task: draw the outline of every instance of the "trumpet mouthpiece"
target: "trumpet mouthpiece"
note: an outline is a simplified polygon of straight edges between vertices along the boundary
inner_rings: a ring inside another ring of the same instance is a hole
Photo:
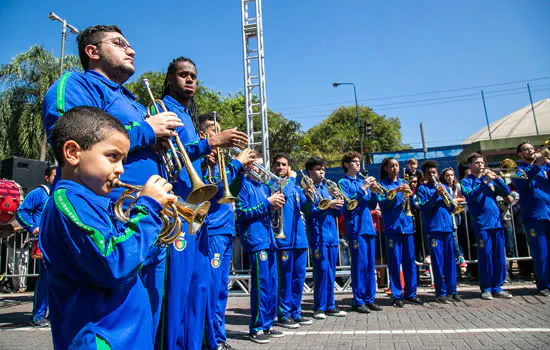
[[[149,82],[148,79],[143,79],[142,82],[143,85],[148,86],[149,86]]]
[[[111,188],[117,188],[122,186],[122,181],[118,178],[114,178],[116,179],[111,180],[110,184]]]

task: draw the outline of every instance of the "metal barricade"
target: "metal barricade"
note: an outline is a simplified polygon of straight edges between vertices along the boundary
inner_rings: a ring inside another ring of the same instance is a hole
[[[28,279],[38,277],[38,268],[36,260],[30,258],[30,241],[27,232],[23,230],[19,230],[14,232],[4,233],[0,234],[0,285],[6,287],[11,282],[11,287],[14,291],[23,292],[27,290],[29,286]]]

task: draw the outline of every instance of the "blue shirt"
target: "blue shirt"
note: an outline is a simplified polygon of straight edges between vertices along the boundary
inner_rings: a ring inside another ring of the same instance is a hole
[[[513,178],[512,180],[515,185],[520,196],[521,203],[520,208],[523,222],[529,229],[532,220],[550,220],[550,182],[548,178],[548,174],[550,170],[550,166],[546,164],[539,166],[535,164],[528,164],[524,162],[520,162],[517,168],[524,171],[529,179],[523,179]]]
[[[476,231],[491,229],[502,228],[500,213],[496,200],[497,195],[505,197],[511,193],[505,183],[499,178],[486,184],[485,177],[476,178],[473,174],[469,176],[461,180],[462,192],[466,199],[470,216],[473,220],[473,226]],[[522,206],[524,202],[522,198]]]
[[[318,206],[319,203],[313,203],[308,196],[304,210],[304,215],[306,219],[309,246],[313,249],[318,249],[322,246],[337,247],[339,244],[338,229],[337,231],[336,221],[341,213],[342,209],[338,210],[330,208],[322,211]],[[320,185],[314,184],[322,198],[330,199],[331,197],[326,186],[323,184]]]
[[[109,198],[97,195],[87,188],[72,181],[60,180],[43,210],[39,240],[47,268],[50,316],[53,342],[56,349],[65,349],[71,346],[82,348],[96,348],[96,337],[100,338],[114,349],[153,349],[152,318],[147,292],[137,274],[161,228],[162,222],[158,214],[162,208],[152,197],[140,196],[130,214],[130,220],[123,225],[115,219]]]
[[[46,190],[43,186],[39,186],[28,193],[24,200],[18,208],[16,212],[16,218],[20,225],[27,231],[31,233],[40,226],[40,220],[43,208],[49,196]]]
[[[308,245],[304,222],[302,221],[301,211],[306,202],[305,196],[302,190],[296,186],[296,178],[291,176],[285,184],[282,191],[285,197],[285,203],[283,207],[283,230],[286,238],[282,239],[277,239],[277,245],[279,250],[294,249],[307,249]],[[279,188],[275,184],[275,189]]]
[[[421,184],[418,188],[417,194],[423,217],[424,217],[425,226],[428,233],[435,233],[440,232],[447,233],[453,231],[453,223],[451,214],[449,209],[445,204],[440,195],[436,192],[437,188],[434,183],[429,182],[426,184]],[[442,184],[449,195],[452,198],[451,192],[447,185]]]
[[[219,204],[218,201],[223,195],[223,181],[218,186],[218,191],[215,196],[211,199],[211,205],[208,216],[208,236],[223,235],[229,235],[236,236],[235,219],[234,209],[232,203],[223,204]],[[242,165],[237,159],[233,159],[226,167],[226,174],[228,183],[231,184],[241,171]],[[220,181],[219,172],[219,166],[216,164],[211,167],[213,172],[212,177],[215,182]],[[203,180],[206,181],[207,177],[206,167],[203,172]]]
[[[272,229],[271,216],[272,207],[267,199],[271,194],[269,188],[264,184],[244,176],[238,196],[236,208],[238,220],[238,228],[245,252],[254,252],[260,250],[275,249],[277,246]]]
[[[403,210],[403,193],[397,192],[394,199],[390,200],[383,196],[379,196],[380,207],[382,214],[384,229],[384,234],[389,236],[393,235],[408,234],[413,234],[414,231],[413,226],[413,218],[405,215],[405,210]],[[379,183],[389,190],[399,187],[403,183],[408,183],[400,178],[393,182],[388,176]]]
[[[359,205],[353,210],[343,209],[346,226],[346,230],[347,238],[350,240],[356,239],[358,235],[376,235],[370,210],[375,209],[378,202],[377,196],[372,194],[371,189],[363,190],[364,180],[356,177],[345,176],[345,177],[339,180],[338,184],[341,191],[351,200],[357,200]]]

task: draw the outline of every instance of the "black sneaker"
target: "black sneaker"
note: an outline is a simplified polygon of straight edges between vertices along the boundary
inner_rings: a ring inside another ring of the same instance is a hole
[[[367,308],[371,310],[372,311],[381,311],[382,309],[382,307],[373,303],[366,303]]]
[[[394,299],[392,303],[392,304],[394,307],[403,308],[405,306],[403,300],[398,299]]]
[[[299,328],[300,324],[295,322],[292,318],[286,318],[288,319],[280,320],[277,323],[278,326],[285,328],[291,329],[295,329]]]
[[[436,302],[443,304],[450,304],[450,302],[446,296],[438,296],[440,297],[436,297]]]
[[[326,311],[326,315],[331,316],[340,317],[344,317],[348,314],[346,312],[339,309],[335,307],[336,308],[331,309]]]
[[[362,313],[366,314],[370,313],[370,312],[369,308],[365,305],[357,306],[354,305],[352,308],[352,310],[358,312],[358,313]]]
[[[425,303],[420,299],[421,298],[415,297],[413,298],[407,299],[408,302],[413,304],[422,305]]]
[[[310,325],[314,322],[311,319],[305,318],[301,316],[299,317],[294,319],[294,323],[295,322],[301,325]]]
[[[42,328],[47,327],[51,324],[50,323],[45,317],[41,316],[36,319],[37,320],[33,320],[28,324],[31,326],[37,328]]]
[[[251,341],[260,344],[266,344],[270,342],[269,339],[269,338],[264,332],[260,331],[254,334],[249,334],[249,336],[248,336]]]
[[[284,333],[280,331],[276,330],[272,328],[268,330],[264,330],[264,333],[268,338],[272,337],[273,338],[280,338],[284,336]]]
[[[453,301],[457,302],[461,302],[463,301],[462,297],[457,294],[453,294],[451,297]]]
[[[227,343],[218,343],[217,350],[232,350],[233,348]]]

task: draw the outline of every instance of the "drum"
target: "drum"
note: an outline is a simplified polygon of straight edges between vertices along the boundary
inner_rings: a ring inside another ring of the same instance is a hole
[[[23,200],[23,192],[21,186],[15,182],[10,180],[2,179],[0,182],[0,223],[8,223],[13,220],[17,209]]]

